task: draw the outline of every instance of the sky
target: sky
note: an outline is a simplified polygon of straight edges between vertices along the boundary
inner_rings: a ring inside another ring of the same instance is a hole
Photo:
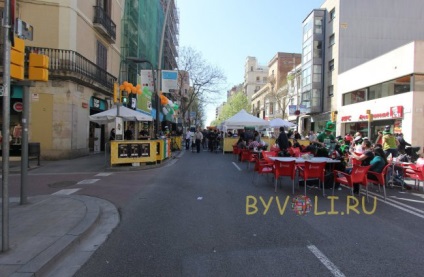
[[[302,22],[314,8],[319,8],[325,0],[208,0],[176,0],[176,5],[179,12],[179,47],[190,47],[201,53],[202,57],[211,65],[220,68],[226,77],[227,87],[222,93],[222,97],[218,103],[207,105],[207,113],[206,126],[209,126],[211,121],[215,119],[215,108],[226,100],[226,91],[239,84],[244,82],[244,64],[248,56],[256,57],[260,65],[266,65],[277,52],[301,53],[302,37]]]

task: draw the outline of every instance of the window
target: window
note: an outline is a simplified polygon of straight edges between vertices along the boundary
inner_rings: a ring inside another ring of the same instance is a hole
[[[97,65],[101,68],[105,70],[107,70],[107,49],[101,42],[97,41]]]
[[[334,59],[333,59],[329,61],[328,65],[329,71],[333,71],[334,69]]]
[[[111,15],[111,1],[109,0],[97,0],[97,6],[100,6],[110,18]]]
[[[328,94],[329,96],[333,96],[333,92],[334,94],[333,89],[334,89],[333,85],[329,85],[331,86],[328,86]]]
[[[335,44],[335,34],[331,34],[333,35],[330,35],[329,40],[329,45],[331,46]]]
[[[313,44],[314,44],[313,55],[314,58],[322,58],[322,42],[320,41],[314,41]]]
[[[329,13],[329,22],[330,22],[335,19],[335,8],[333,8]]]
[[[322,34],[322,17],[318,17],[316,18],[315,19],[315,34]]]
[[[260,77],[258,75],[256,78],[257,83],[258,82],[260,81]]]
[[[272,115],[274,114],[274,103],[269,103],[269,114]]]
[[[263,77],[263,82],[267,83],[265,82],[267,82],[267,77]]]
[[[346,105],[358,103],[366,101],[366,95],[367,89],[362,89],[360,90],[359,90],[347,93],[343,95],[343,100],[342,105]]]
[[[251,71],[253,71],[253,66],[251,66]]]
[[[312,82],[316,83],[317,82],[321,82],[321,76],[322,78],[321,71],[321,66],[319,65],[313,65],[313,78]]]
[[[303,44],[303,54],[302,52],[303,58],[302,56],[303,64],[304,64],[311,60],[312,56],[312,51],[311,40],[309,40]]]
[[[312,26],[313,28],[312,20],[310,20],[304,25],[303,30],[303,41],[305,41],[312,36]]]

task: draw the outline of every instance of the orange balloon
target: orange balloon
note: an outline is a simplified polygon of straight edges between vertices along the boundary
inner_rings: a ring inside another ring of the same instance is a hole
[[[132,86],[131,91],[133,94],[136,94],[137,90],[134,86],[133,88]]]
[[[141,88],[137,89],[137,94],[140,95],[142,94],[142,90],[140,89]]]
[[[131,92],[131,88],[127,86],[125,89],[126,92],[130,93]]]
[[[126,81],[124,81],[123,84],[124,86],[128,86],[126,85],[130,84]]]
[[[125,86],[121,84],[119,87],[120,91],[123,91],[125,88]]]
[[[160,95],[161,105],[166,106],[167,105],[169,100],[168,99],[168,98],[162,95]]]

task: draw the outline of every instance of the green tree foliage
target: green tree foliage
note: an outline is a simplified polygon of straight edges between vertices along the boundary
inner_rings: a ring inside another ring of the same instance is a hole
[[[211,125],[216,126],[217,126],[221,123],[227,119],[231,117],[243,109],[244,109],[249,112],[250,110],[250,104],[248,99],[246,95],[241,91],[240,91],[235,94],[229,98],[228,102],[224,105],[217,119],[212,122]]]

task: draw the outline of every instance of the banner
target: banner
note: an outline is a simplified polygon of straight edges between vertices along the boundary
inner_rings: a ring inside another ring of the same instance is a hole
[[[178,71],[168,70],[162,70],[162,90],[161,88],[162,93],[169,93],[176,92],[178,89]]]
[[[300,114],[305,114],[307,113],[307,109],[305,105],[298,105],[300,106],[294,105],[289,105],[289,116],[291,116],[295,115],[295,111],[298,109],[300,110]]]

